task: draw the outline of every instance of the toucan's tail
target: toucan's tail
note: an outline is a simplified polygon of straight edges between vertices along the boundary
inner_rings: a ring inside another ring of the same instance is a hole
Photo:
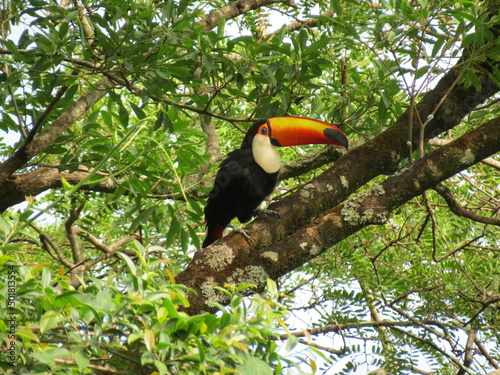
[[[212,223],[207,223],[207,234],[205,239],[202,245],[202,248],[208,247],[210,245],[218,239],[222,237],[223,234],[226,227],[218,223],[210,224]]]

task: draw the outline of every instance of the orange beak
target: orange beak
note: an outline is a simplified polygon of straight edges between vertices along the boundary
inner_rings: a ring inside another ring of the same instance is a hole
[[[272,143],[278,146],[288,146],[312,144],[331,144],[341,146],[347,149],[348,145],[348,140],[345,134],[337,127],[331,124],[317,120],[302,117],[288,116],[269,118],[268,123],[271,130]]]

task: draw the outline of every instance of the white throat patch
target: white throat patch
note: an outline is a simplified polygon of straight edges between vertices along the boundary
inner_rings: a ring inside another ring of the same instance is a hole
[[[269,137],[260,134],[256,134],[252,142],[252,148],[253,156],[257,164],[266,172],[270,174],[278,172],[281,164],[280,157],[276,149],[277,147],[271,144]]]

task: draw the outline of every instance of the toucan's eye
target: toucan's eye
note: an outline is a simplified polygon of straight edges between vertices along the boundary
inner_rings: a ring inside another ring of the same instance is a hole
[[[268,135],[268,130],[267,126],[262,126],[260,129],[260,133],[263,135]]]

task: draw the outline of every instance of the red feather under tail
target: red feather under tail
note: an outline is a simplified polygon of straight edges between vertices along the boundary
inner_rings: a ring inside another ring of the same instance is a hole
[[[207,235],[202,245],[202,249],[210,245],[218,239],[221,238],[226,227],[216,223],[216,224],[211,225],[207,225]]]

